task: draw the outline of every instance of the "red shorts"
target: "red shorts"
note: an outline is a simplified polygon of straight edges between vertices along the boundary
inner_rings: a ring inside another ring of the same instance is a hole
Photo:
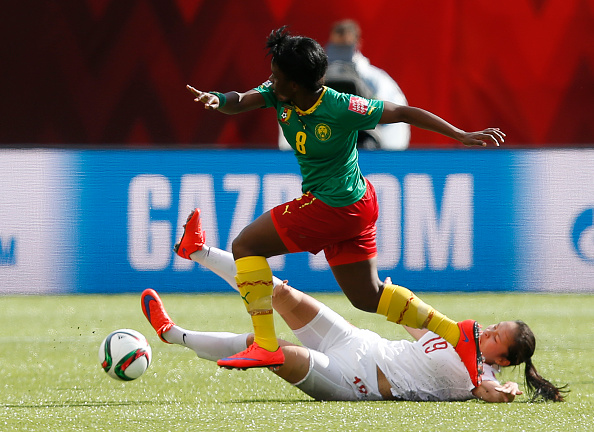
[[[378,217],[378,207],[376,194],[373,186],[368,180],[366,194],[357,202],[351,205],[342,207],[332,207],[324,203],[309,192],[305,193],[301,197],[273,208],[271,214],[274,225],[284,244],[291,253],[306,251],[316,254],[324,249],[327,262],[332,266],[363,261],[377,256],[376,235],[376,221]]]

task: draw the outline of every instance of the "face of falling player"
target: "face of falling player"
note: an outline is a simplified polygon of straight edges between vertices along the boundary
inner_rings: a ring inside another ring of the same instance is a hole
[[[484,329],[479,339],[481,352],[485,359],[485,363],[490,364],[496,364],[500,366],[507,366],[511,363],[507,358],[509,351],[509,347],[513,345],[515,336],[518,326],[517,322],[509,321],[505,321],[491,325]]]

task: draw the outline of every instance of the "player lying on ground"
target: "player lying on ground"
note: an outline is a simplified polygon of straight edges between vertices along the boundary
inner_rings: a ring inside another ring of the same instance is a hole
[[[376,221],[378,216],[378,204],[373,185],[364,177],[359,167],[356,143],[358,130],[374,129],[378,124],[403,122],[447,136],[467,146],[501,145],[505,136],[497,127],[475,132],[467,132],[424,110],[337,92],[323,85],[328,63],[327,55],[319,43],[310,38],[290,35],[284,27],[270,33],[266,45],[271,58],[271,74],[268,81],[257,88],[242,92],[204,92],[188,86],[195,99],[206,108],[229,114],[235,114],[262,108],[273,108],[284,135],[294,151],[302,177],[302,196],[266,212],[244,228],[233,241],[232,250],[236,262],[238,287],[254,325],[255,341],[246,352],[218,360],[220,366],[244,368],[281,365],[284,359],[276,339],[271,301],[273,287],[271,270],[265,258],[291,253],[304,252],[318,253],[323,250],[337,282],[352,304],[359,309],[393,318],[392,310],[400,310],[399,295],[394,295],[395,286],[383,284],[377,273]],[[435,318],[431,324],[448,328],[443,336],[459,349],[466,344],[457,344],[462,332],[456,324]],[[479,379],[477,354],[462,357],[477,384]],[[184,248],[183,241],[180,255],[186,258],[195,250]],[[472,344],[473,323],[468,324]]]
[[[453,346],[463,362],[474,385],[480,386],[483,370],[482,366],[483,362],[479,346],[479,324],[473,320],[455,322],[423,302],[409,290],[398,285],[394,285],[390,282],[382,285],[382,293],[378,309],[390,321],[417,329],[426,328],[442,337]],[[203,263],[207,268],[214,270],[210,264],[199,261],[204,254],[204,233],[201,228],[200,210],[196,209],[189,216],[184,227],[184,233],[179,243],[173,248],[181,257]],[[225,271],[223,275],[214,271],[225,279],[233,288],[239,291],[253,318],[257,318],[261,310],[259,300],[253,297],[246,298],[252,293],[248,288],[255,289],[250,285],[233,276],[237,270],[236,263],[228,252],[224,252]],[[280,366],[282,362],[269,363],[270,357],[261,357],[261,351],[252,349],[259,344],[255,340],[241,356],[233,355],[218,360],[217,364],[223,367],[240,368]],[[255,339],[260,326],[259,321],[253,319]],[[284,355],[280,347],[275,353],[284,360]],[[270,286],[274,286],[276,278],[270,272],[271,278]],[[269,301],[272,302],[272,288]]]
[[[389,341],[370,331],[354,327],[336,313],[312,297],[274,278],[273,306],[303,345],[296,345],[282,340],[278,341],[285,356],[285,364],[273,369],[274,373],[317,400],[341,400],[345,401],[380,400],[451,401],[479,398],[488,402],[510,402],[521,393],[517,383],[509,382],[502,385],[494,378],[499,368],[524,363],[527,388],[534,399],[563,401],[562,391],[538,374],[531,360],[535,347],[535,338],[528,326],[520,321],[507,321],[487,327],[479,338],[485,363],[482,383],[475,387],[453,346],[436,334],[425,329],[404,328],[418,341]],[[164,342],[182,345],[195,351],[199,357],[213,361],[244,349],[253,342],[253,334],[190,331],[174,324],[165,310],[162,302],[155,290],[147,289],[142,293],[141,304],[145,316]],[[230,253],[205,246],[200,252],[193,254],[193,258],[223,278],[235,289],[233,257]]]

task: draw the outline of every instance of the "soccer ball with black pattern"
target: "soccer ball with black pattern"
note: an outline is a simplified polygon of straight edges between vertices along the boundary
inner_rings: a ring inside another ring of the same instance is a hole
[[[130,329],[120,329],[109,334],[100,345],[98,354],[101,366],[106,373],[111,377],[118,380],[129,381],[139,378],[146,370],[150,364],[152,355],[151,349],[145,336],[137,331]]]

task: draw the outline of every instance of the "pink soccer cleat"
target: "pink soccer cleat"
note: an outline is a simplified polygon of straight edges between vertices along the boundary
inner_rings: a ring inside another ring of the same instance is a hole
[[[174,250],[180,257],[191,260],[190,255],[195,252],[202,249],[205,242],[205,234],[201,227],[200,214],[200,209],[196,208],[188,217],[186,224],[184,224],[184,232],[179,242],[174,246]]]
[[[259,367],[264,367],[275,368],[283,365],[285,360],[284,355],[280,347],[276,351],[272,352],[262,348],[255,342],[245,350],[232,356],[221,359],[217,361],[217,365],[230,369],[244,369]]]
[[[152,289],[145,289],[141,295],[141,306],[144,314],[147,319],[156,332],[159,337],[163,342],[170,343],[162,337],[162,334],[170,329],[175,325],[174,323],[168,315],[158,294]]]
[[[461,333],[460,338],[455,348],[455,349],[465,366],[470,376],[472,382],[476,387],[480,386],[482,382],[483,366],[483,357],[481,352],[479,343],[480,331],[480,326],[475,320],[467,320],[457,323]]]

